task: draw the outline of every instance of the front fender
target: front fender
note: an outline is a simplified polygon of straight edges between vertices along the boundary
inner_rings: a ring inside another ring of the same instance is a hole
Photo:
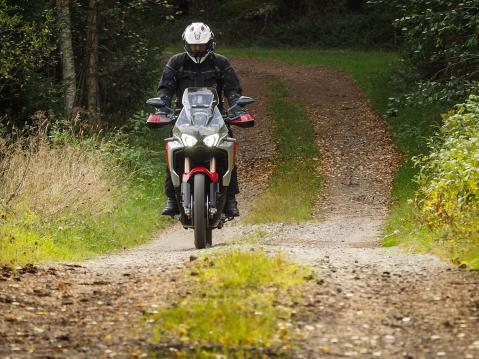
[[[174,152],[176,151],[184,148],[184,145],[175,138],[173,139],[167,139],[166,142],[166,151],[167,155],[168,167],[170,170],[172,181],[174,187],[179,187],[181,182],[180,180],[180,176],[174,171],[173,156]]]
[[[183,174],[183,178],[182,179],[183,183],[187,182],[192,178],[194,174],[199,173],[203,173],[207,175],[210,178],[211,182],[215,183],[219,181],[219,176],[217,172],[210,172],[207,168],[201,167],[196,167],[189,172]]]
[[[223,183],[222,183],[225,187],[230,185],[231,177],[232,173],[235,163],[236,139],[229,137],[224,140],[217,146],[218,148],[227,152],[228,160],[228,168],[223,177]]]

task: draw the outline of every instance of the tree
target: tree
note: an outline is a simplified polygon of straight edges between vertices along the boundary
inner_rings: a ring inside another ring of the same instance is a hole
[[[66,116],[69,116],[72,109],[75,104],[76,94],[76,77],[72,39],[71,28],[70,5],[70,0],[56,0],[57,12],[59,21],[60,33],[60,45],[62,57],[62,62],[65,104],[65,112]]]
[[[98,67],[98,13],[97,0],[89,0],[88,13],[87,42],[88,65],[87,66],[87,98],[88,110],[92,116],[96,117],[100,113],[99,100],[99,90]]]

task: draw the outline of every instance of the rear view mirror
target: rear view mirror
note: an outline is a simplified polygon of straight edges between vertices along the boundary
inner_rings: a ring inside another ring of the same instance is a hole
[[[243,96],[241,96],[238,100],[236,104],[243,107],[253,103],[256,102],[251,97]]]

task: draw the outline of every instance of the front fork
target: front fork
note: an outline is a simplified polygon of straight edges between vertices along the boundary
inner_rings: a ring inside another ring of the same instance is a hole
[[[181,185],[182,202],[186,216],[191,219],[192,209],[192,203],[191,184],[188,182],[182,182]],[[214,216],[217,212],[217,194],[219,191],[219,182],[210,182],[208,198],[208,214],[210,218]],[[191,165],[189,157],[185,157],[184,164],[184,173],[189,173],[191,170]],[[216,159],[213,155],[210,160],[210,172],[215,173],[216,171]]]
[[[214,216],[217,212],[217,205],[216,196],[218,191],[219,193],[219,182],[210,182],[209,194],[208,199],[208,214],[210,218]],[[216,159],[213,155],[210,160],[210,172],[215,173],[216,171]]]
[[[186,182],[182,182],[181,185],[182,202],[186,216],[191,219],[191,215],[192,201],[190,183]],[[190,166],[190,161],[189,157],[185,157],[184,162],[184,173],[189,173],[191,169]]]

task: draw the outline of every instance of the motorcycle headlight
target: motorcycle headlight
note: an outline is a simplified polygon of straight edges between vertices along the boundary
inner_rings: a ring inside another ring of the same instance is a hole
[[[219,139],[219,134],[214,134],[212,135],[206,136],[203,140],[206,146],[211,147],[215,146],[217,143]]]
[[[182,134],[181,137],[183,143],[186,147],[190,147],[194,146],[197,142],[197,139],[193,136],[186,134]]]

